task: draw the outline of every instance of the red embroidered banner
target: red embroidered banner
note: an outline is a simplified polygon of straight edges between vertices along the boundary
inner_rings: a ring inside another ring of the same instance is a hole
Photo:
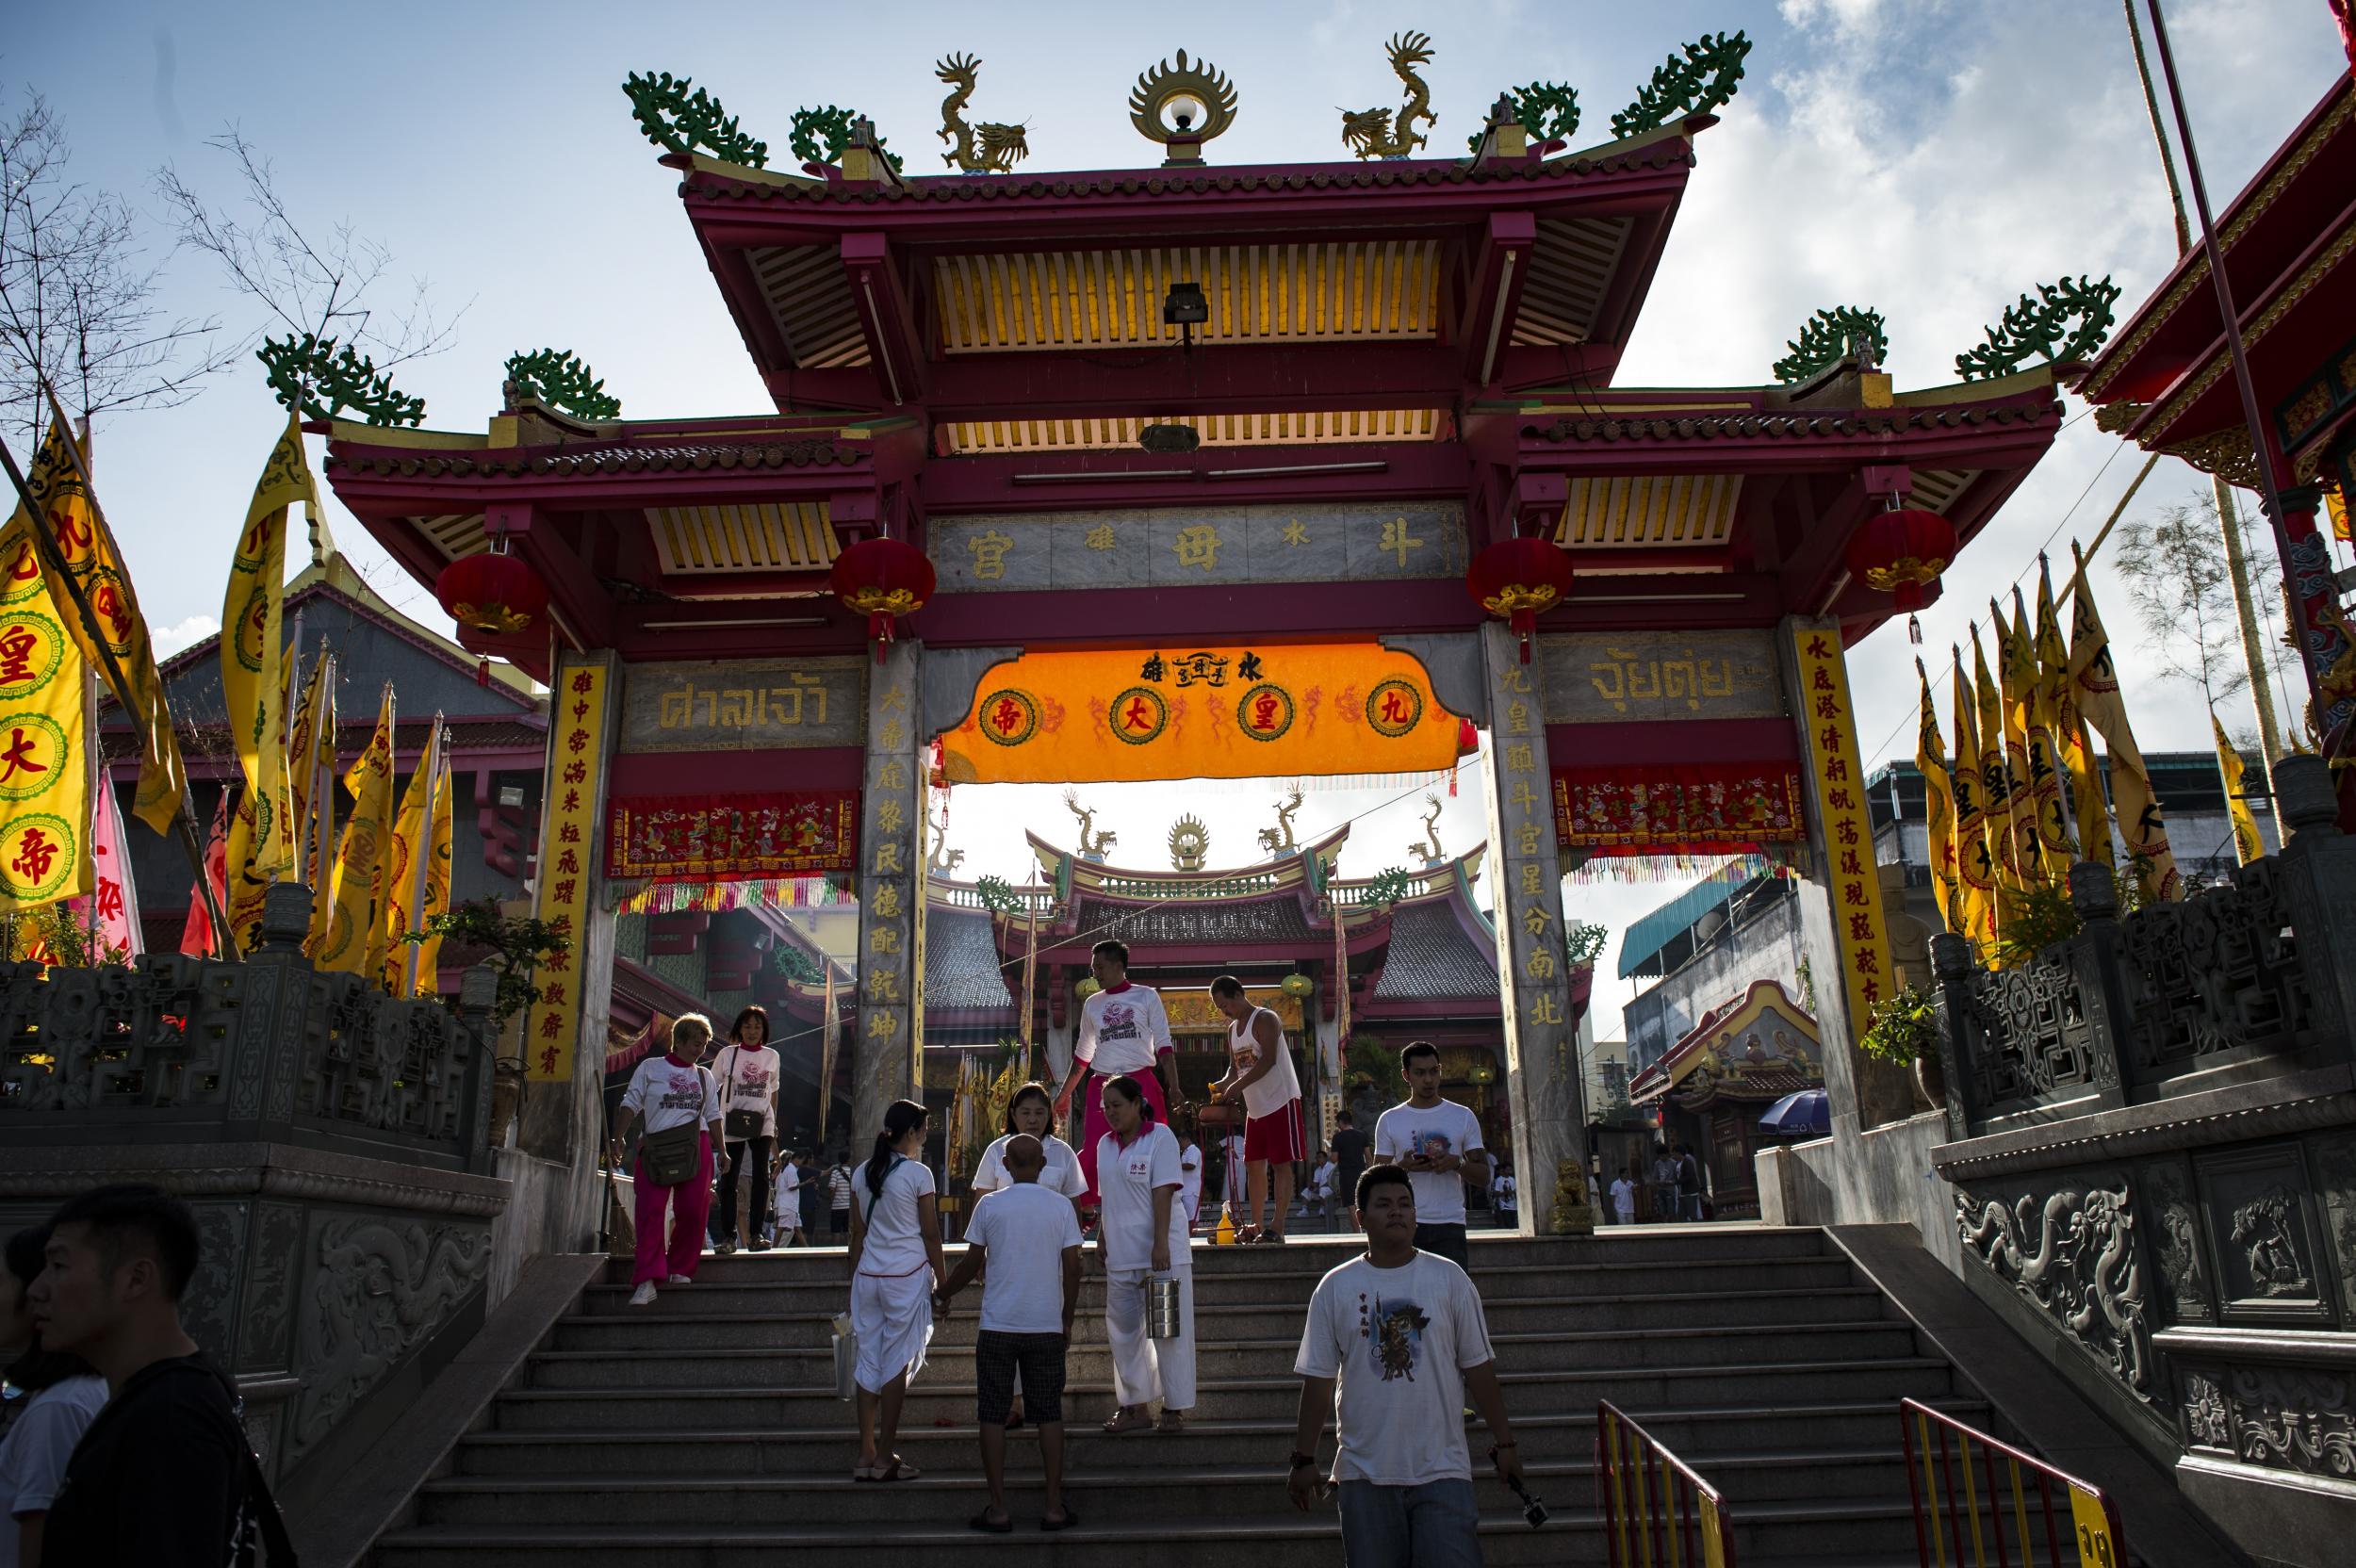
[[[645,878],[679,882],[709,882],[856,870],[858,792],[852,790],[712,795],[614,798],[609,812],[606,874],[613,878]]]
[[[1745,852],[1766,842],[1804,839],[1798,772],[1791,763],[1644,763],[1554,769],[1552,776],[1558,842],[1601,854],[1723,854]]]

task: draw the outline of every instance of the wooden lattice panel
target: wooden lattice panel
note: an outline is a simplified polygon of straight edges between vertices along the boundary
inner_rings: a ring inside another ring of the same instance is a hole
[[[787,339],[795,365],[804,368],[865,367],[872,362],[839,252],[832,246],[762,248],[746,253],[750,266]]]
[[[1725,545],[1730,537],[1742,481],[1737,473],[1572,479],[1557,542],[1569,549],[1705,547]]]
[[[1943,514],[1951,504],[1979,475],[1978,470],[1914,470],[1907,505]]]
[[[445,556],[452,560],[483,552],[488,548],[483,513],[412,517],[411,521]]]
[[[824,501],[793,503],[648,509],[646,513],[663,573],[677,575],[824,569],[831,564],[840,551]]]
[[[1583,342],[1594,331],[1598,306],[1615,273],[1632,226],[1629,219],[1542,220],[1510,341],[1519,346],[1545,346]]]

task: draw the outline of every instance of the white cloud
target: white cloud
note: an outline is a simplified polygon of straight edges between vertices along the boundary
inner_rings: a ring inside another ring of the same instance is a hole
[[[221,624],[217,617],[197,613],[172,625],[152,629],[151,637],[157,659],[165,659],[220,631]]]

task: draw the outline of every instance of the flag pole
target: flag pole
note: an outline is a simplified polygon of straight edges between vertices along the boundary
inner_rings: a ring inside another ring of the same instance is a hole
[[[104,665],[108,682],[139,738],[143,756],[152,751],[144,716],[137,712],[129,697],[132,688],[116,658],[83,587],[67,566],[45,511],[36,501],[22,470],[5,443],[0,443],[0,461],[31,522],[31,533],[45,565],[61,582]],[[221,953],[239,962],[243,956],[231,938],[229,923],[206,875],[205,854],[195,834],[193,808],[184,776],[179,813],[174,820],[174,833],[189,858]],[[63,442],[84,480],[84,498],[103,528],[103,516],[71,439]]]

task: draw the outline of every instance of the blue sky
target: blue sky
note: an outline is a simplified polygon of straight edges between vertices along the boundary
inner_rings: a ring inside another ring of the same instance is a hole
[[[218,199],[234,195],[229,167],[204,140],[231,122],[273,159],[287,204],[314,228],[343,222],[391,249],[394,283],[423,275],[444,315],[466,307],[449,352],[402,370],[435,428],[480,430],[498,405],[501,361],[516,349],[566,347],[591,363],[633,416],[757,412],[764,400],[677,208],[674,179],[633,126],[618,84],[633,69],[690,74],[777,150],[796,106],[837,101],[866,110],[915,172],[939,169],[937,57],[962,49],[983,57],[976,115],[1029,122],[1030,171],[1141,166],[1153,154],[1128,124],[1124,98],[1137,72],[1183,46],[1226,69],[1242,93],[1236,128],[1211,148],[1215,163],[1339,157],[1337,106],[1397,102],[1382,42],[1405,26],[1434,32],[1435,151],[1458,149],[1499,88],[1543,76],[1578,87],[1591,140],[1670,49],[1708,30],[1744,26],[1756,41],[1742,93],[1700,144],[1698,170],[1622,377],[1625,384],[1757,384],[1810,309],[1855,302],[1885,312],[1901,384],[1936,384],[2014,294],[2064,272],[2110,272],[2137,302],[2174,260],[2169,219],[2118,5],[2107,0],[1788,0],[1782,5],[1464,3],[1445,8],[1272,4],[815,7],[123,5],[28,8],[8,29],[0,72],[10,109],[36,87],[66,119],[78,179],[124,193],[150,220],[156,254],[170,249],[151,176],[165,162]],[[281,416],[248,362],[182,409],[110,418],[98,431],[99,472],[151,620],[169,643],[210,631],[245,500]],[[2226,201],[2343,67],[2323,0],[2179,0],[2168,8],[2216,200]],[[2091,535],[2137,463],[2086,421],[2075,426],[1949,580],[1950,596],[1923,619],[1931,649],[1960,634],[1972,606],[2015,580],[2049,533]],[[1125,845],[1157,845],[1181,809],[1208,818],[1219,858],[1241,858],[1275,792],[1137,786],[1090,790]],[[1019,822],[1062,839],[1071,822],[1044,791],[957,808],[951,832],[974,870],[1019,874]],[[1912,683],[1901,630],[1890,629],[1856,659],[1866,747],[1910,754]],[[1383,793],[1312,794],[1304,832],[1361,812],[1352,874],[1403,861],[1420,809]],[[2147,748],[2207,743],[2198,695],[2139,677],[2122,658]],[[258,318],[201,255],[170,258],[166,305],[247,333]],[[431,621],[434,604],[337,512],[337,536],[386,597]],[[1675,888],[1573,889],[1574,911],[1618,925]],[[2191,498],[2200,478],[2171,462],[2145,488],[2136,511]],[[1481,836],[1476,788],[1452,802],[1442,827],[1453,851]],[[2132,638],[2120,594],[2111,587],[2113,630]],[[1618,993],[1602,996],[1602,1033],[1615,1032]]]

